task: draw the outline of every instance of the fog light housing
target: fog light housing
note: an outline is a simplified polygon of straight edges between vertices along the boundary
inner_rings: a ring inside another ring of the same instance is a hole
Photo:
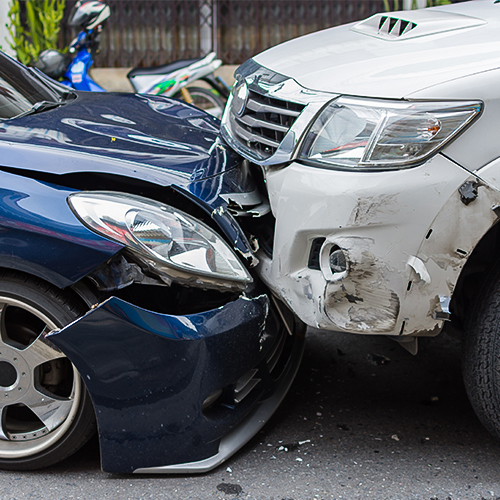
[[[347,273],[347,260],[345,255],[343,251],[338,247],[335,246],[331,248],[330,253],[329,259],[330,269],[333,275],[341,273]]]
[[[330,282],[333,281],[339,281],[346,277],[349,270],[349,257],[345,250],[333,242],[326,242],[323,246],[320,253],[320,264],[321,270],[325,279]]]

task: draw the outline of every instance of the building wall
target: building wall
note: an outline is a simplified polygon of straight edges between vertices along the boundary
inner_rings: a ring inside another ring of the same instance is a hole
[[[0,45],[3,51],[11,55],[15,55],[15,52],[11,49],[9,44],[10,36],[7,30],[6,25],[9,21],[8,17],[8,13],[10,5],[10,0],[0,0]]]

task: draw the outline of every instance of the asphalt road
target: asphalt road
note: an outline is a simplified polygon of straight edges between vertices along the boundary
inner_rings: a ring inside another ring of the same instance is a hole
[[[445,336],[421,341],[419,355],[413,356],[389,339],[310,331],[304,359],[298,378],[284,403],[263,430],[233,458],[213,472],[200,476],[118,476],[100,472],[97,441],[90,442],[80,453],[63,463],[40,472],[22,473],[0,472],[0,499],[6,499],[200,499],[304,500],[313,499],[422,499],[427,500],[500,499],[500,443],[493,440],[481,426],[468,403],[461,380],[459,343]]]

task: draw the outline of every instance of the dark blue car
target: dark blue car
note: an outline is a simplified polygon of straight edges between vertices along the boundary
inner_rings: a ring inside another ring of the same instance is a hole
[[[273,297],[252,271],[258,249],[272,253],[272,219],[259,172],[229,149],[218,136],[219,121],[180,101],[145,95],[72,92],[0,52],[0,468],[26,470],[55,464],[80,448],[98,430],[103,470],[111,472],[205,472],[221,463],[242,446],[265,424],[287,391],[299,365],[303,344],[303,327],[283,304]]]

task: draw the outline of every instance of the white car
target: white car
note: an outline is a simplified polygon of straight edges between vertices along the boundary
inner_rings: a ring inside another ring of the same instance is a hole
[[[481,420],[491,432],[500,438],[500,260],[500,34],[500,1],[479,0],[429,9],[378,14],[363,21],[318,32],[285,43],[261,53],[236,70],[237,81],[222,120],[222,134],[227,143],[247,160],[254,171],[261,171],[273,216],[256,217],[248,227],[260,245],[258,273],[274,292],[308,325],[329,330],[392,336],[415,354],[419,336],[435,336],[445,329],[461,334],[464,340],[464,373],[469,396]],[[266,211],[261,208],[252,215],[260,216]]]

